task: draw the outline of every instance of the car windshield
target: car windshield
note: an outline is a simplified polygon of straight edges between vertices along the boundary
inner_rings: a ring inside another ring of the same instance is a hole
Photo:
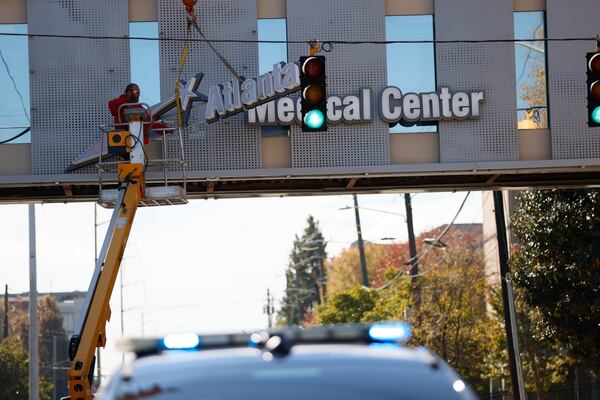
[[[127,400],[139,399],[166,400],[194,399],[199,400],[233,400],[248,399],[252,400],[311,399],[349,400],[360,399],[404,399],[408,400],[433,399],[453,399],[466,398],[452,389],[452,378],[442,369],[435,369],[423,363],[403,363],[396,360],[365,359],[341,360],[291,360],[284,358],[266,362],[261,362],[215,365],[199,366],[197,363],[186,368],[170,365],[159,374],[152,373],[147,376],[132,376],[121,382],[117,391],[116,399]]]

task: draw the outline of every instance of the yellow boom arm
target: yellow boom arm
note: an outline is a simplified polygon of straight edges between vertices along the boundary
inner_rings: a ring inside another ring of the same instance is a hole
[[[93,400],[92,387],[93,374],[95,359],[94,354],[96,347],[104,347],[106,341],[105,334],[106,323],[110,318],[110,309],[109,302],[135,215],[144,192],[144,184],[143,165],[138,163],[119,165],[118,174],[119,183],[118,196],[114,211],[109,226],[86,298],[85,308],[79,325],[79,332],[75,331],[70,343],[69,350],[71,361],[71,366],[68,372],[68,383],[71,400]]]

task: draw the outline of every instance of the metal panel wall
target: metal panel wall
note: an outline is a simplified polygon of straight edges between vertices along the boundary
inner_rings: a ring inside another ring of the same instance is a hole
[[[107,101],[123,91],[129,79],[128,40],[100,40],[32,37],[29,43],[33,174],[59,174],[84,150],[99,138],[99,124],[113,122],[107,107]],[[28,0],[27,7],[29,33],[69,35],[114,36],[126,36],[128,32],[128,17],[127,2],[120,0]]]
[[[378,117],[377,98],[387,83],[386,58],[385,46],[379,45],[335,45],[332,52],[326,54],[329,67],[327,75],[328,94],[343,97],[349,95],[359,95],[358,88],[371,88],[373,121],[369,123],[354,126],[346,124],[329,125],[328,132],[302,133],[299,127],[292,127],[292,159],[293,167],[329,167],[383,165],[389,164],[389,125]],[[385,4],[384,0],[287,0],[288,36],[290,40],[338,40],[385,41]],[[296,60],[299,56],[308,54],[308,46],[304,44],[294,44],[289,46],[289,60]]]
[[[442,163],[458,162],[507,161],[518,160],[517,137],[516,94],[514,59],[514,43],[462,43],[458,44],[440,44],[436,45],[437,87],[449,87],[451,91],[485,91],[485,99],[480,120],[440,122],[439,126],[440,142],[440,159]],[[513,0],[435,0],[435,32],[437,40],[490,39],[510,39],[514,38],[513,7]]]
[[[588,128],[587,119],[586,52],[595,51],[595,43],[591,41],[587,42],[548,42],[548,84],[551,135],[552,143],[552,155],[554,159],[600,158],[600,128]],[[561,0],[547,0],[547,29],[549,38],[592,37],[598,33],[597,17],[600,13],[600,2],[596,0],[578,0],[576,6],[572,2]]]
[[[201,106],[195,105],[190,120],[190,126],[185,132],[184,141],[189,169],[193,171],[214,170],[258,169],[261,165],[260,144],[260,129],[246,125],[244,112],[211,125],[202,124],[205,104]],[[203,2],[197,7],[198,23],[208,39],[234,39],[257,40],[256,0],[212,0]],[[198,90],[207,95],[210,85],[225,82],[234,78],[205,42],[191,42],[182,79],[188,79],[200,72],[206,73]],[[258,72],[258,49],[256,43],[215,43],[214,45],[229,61],[238,73],[247,77],[256,77]],[[161,98],[173,95],[177,78],[183,43],[175,41],[161,41],[160,47]],[[159,0],[159,29],[161,37],[180,38],[185,36],[186,28],[185,12],[182,3],[170,0]],[[171,138],[169,150],[172,155],[179,155],[179,148]],[[200,38],[199,34],[193,30],[191,38]]]

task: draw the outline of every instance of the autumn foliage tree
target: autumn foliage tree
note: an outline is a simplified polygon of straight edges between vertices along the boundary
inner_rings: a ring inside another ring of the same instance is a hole
[[[328,271],[331,292],[325,304],[318,308],[318,319],[320,323],[361,322],[370,322],[386,320],[407,320],[413,327],[414,336],[413,343],[425,346],[438,354],[452,365],[476,388],[483,392],[487,388],[489,377],[497,373],[493,366],[503,363],[503,353],[497,347],[503,331],[498,319],[493,315],[486,312],[486,304],[490,291],[484,272],[481,230],[480,226],[464,226],[459,229],[451,227],[444,239],[447,248],[428,249],[419,244],[421,274],[417,281],[421,294],[421,303],[419,309],[413,306],[411,278],[407,275],[408,248],[407,244],[384,246],[370,246],[371,263],[367,262],[370,273],[374,272],[374,286],[388,284],[385,290],[374,290],[357,286],[359,262],[354,249],[348,249],[330,263]],[[418,240],[420,244],[425,237],[437,237],[444,227],[422,234]]]

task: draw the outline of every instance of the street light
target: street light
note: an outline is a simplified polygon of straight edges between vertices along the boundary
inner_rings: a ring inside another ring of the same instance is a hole
[[[437,238],[425,238],[424,240],[423,238],[423,243],[434,247],[442,248],[446,248],[447,246],[446,244],[439,239]]]

